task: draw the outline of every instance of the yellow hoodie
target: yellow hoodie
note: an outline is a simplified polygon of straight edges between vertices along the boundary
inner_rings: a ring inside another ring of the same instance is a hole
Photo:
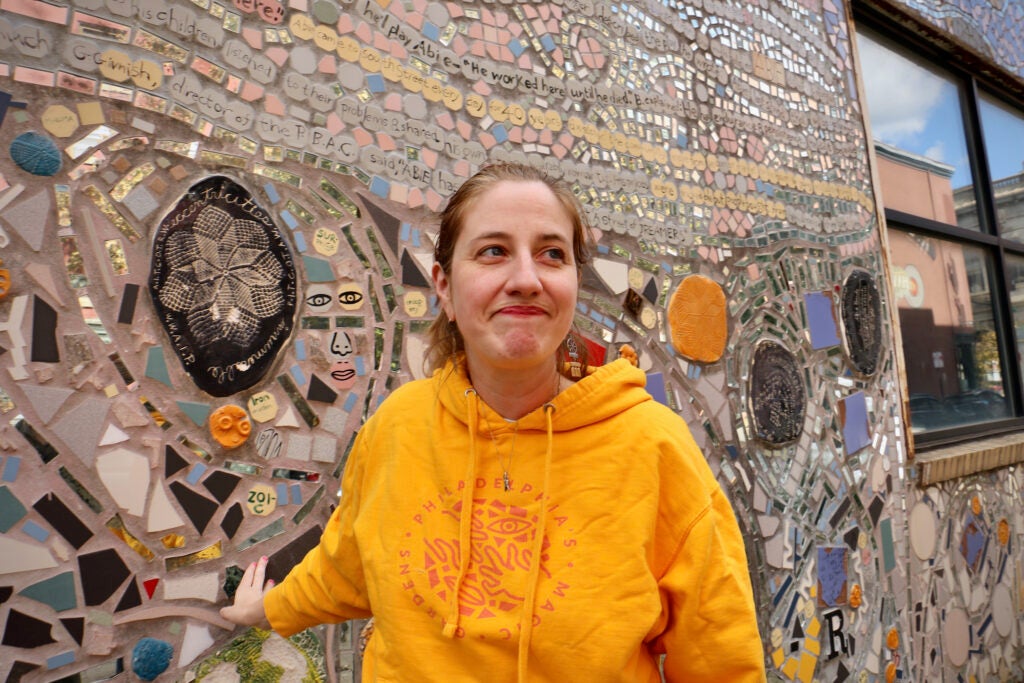
[[[316,624],[374,615],[375,627],[364,658],[364,681],[445,682],[658,682],[661,653],[667,681],[764,681],[764,659],[742,539],[730,505],[681,418],[646,393],[644,373],[621,359],[603,367],[562,392],[551,402],[514,422],[504,420],[478,398],[460,368],[450,365],[429,379],[408,383],[393,393],[360,430],[343,477],[341,500],[319,543],[263,600],[269,621],[280,634],[289,635]]]

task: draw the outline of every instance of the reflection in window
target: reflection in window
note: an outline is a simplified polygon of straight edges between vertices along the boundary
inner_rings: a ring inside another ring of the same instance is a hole
[[[981,95],[979,109],[999,229],[1003,237],[1024,242],[1024,116],[990,97]]]
[[[869,34],[858,32],[857,39],[867,98],[867,112],[876,149],[881,187],[881,200],[885,208],[973,230],[980,229],[975,214],[974,182],[969,162],[962,116],[960,86],[936,68],[891,49]]]
[[[992,263],[981,248],[894,229],[889,236],[895,300],[898,308],[907,378],[913,432],[918,433],[1005,418],[1009,413],[1003,385],[1003,374],[994,319],[992,294],[988,286]],[[1024,321],[1024,292],[1021,288],[1021,320]]]

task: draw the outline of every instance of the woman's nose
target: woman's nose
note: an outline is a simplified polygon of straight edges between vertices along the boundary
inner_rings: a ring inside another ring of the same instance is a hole
[[[530,255],[516,256],[511,262],[512,269],[506,284],[506,289],[521,294],[533,294],[539,292],[542,286],[538,271],[538,265]]]

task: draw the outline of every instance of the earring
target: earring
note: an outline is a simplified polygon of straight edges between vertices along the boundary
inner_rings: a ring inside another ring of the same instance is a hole
[[[574,335],[570,332],[566,338],[564,343],[569,359],[566,368],[570,376],[574,379],[578,379],[582,377],[582,365],[577,344]]]

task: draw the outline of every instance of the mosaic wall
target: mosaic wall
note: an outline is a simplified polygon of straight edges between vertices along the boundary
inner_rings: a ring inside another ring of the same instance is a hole
[[[358,680],[358,624],[316,629],[292,639],[230,628],[219,616],[242,567],[264,554],[280,577],[317,538],[333,506],[353,433],[391,389],[422,374],[424,330],[438,309],[428,284],[434,212],[458,184],[488,159],[532,162],[573,184],[595,226],[598,254],[586,273],[576,322],[599,358],[633,345],[653,396],[684,415],[733,502],[746,535],[769,670],[777,680],[916,680],[1019,671],[1017,472],[1005,471],[942,488],[915,490],[903,439],[888,306],[845,8],[829,0],[466,3],[417,0],[234,0],[81,0],[64,7],[36,0],[3,0],[0,27],[0,341],[0,674],[10,681],[101,680],[129,668],[144,680]]]

